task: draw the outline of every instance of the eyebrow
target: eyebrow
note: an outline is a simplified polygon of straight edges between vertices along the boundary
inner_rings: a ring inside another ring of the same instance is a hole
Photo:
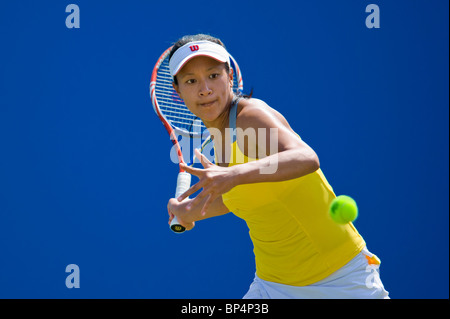
[[[190,76],[195,75],[194,73],[190,72],[188,73],[184,73],[186,74],[181,75],[181,79],[182,78],[186,76]],[[215,66],[211,67],[206,70],[207,72],[219,67],[220,66]]]

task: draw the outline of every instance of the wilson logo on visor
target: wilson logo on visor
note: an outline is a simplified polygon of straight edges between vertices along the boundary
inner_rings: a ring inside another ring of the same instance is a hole
[[[197,51],[199,50],[199,46],[197,45],[193,45],[189,47],[192,52]]]

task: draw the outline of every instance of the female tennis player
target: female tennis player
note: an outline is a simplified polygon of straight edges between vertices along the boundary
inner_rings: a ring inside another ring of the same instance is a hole
[[[380,280],[378,268],[381,261],[367,250],[365,242],[352,223],[341,225],[334,222],[328,215],[328,208],[335,195],[320,168],[317,154],[292,130],[285,117],[261,100],[247,96],[237,96],[232,89],[233,73],[229,63],[229,54],[221,40],[207,35],[200,34],[181,38],[172,49],[169,65],[174,88],[191,112],[200,117],[213,136],[216,165],[196,150],[196,155],[201,161],[203,168],[195,168],[184,165],[183,169],[198,177],[199,181],[177,199],[173,198],[168,202],[169,222],[176,215],[179,222],[189,230],[194,226],[196,221],[232,212],[246,221],[254,248],[256,267],[255,278],[244,298],[389,298]],[[201,190],[195,198],[187,197]],[[269,147],[275,139],[277,147]]]

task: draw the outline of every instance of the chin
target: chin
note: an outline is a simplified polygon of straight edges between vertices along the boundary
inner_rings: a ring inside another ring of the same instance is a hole
[[[216,120],[217,118],[217,116],[207,115],[202,117],[201,118],[204,123],[210,123]]]

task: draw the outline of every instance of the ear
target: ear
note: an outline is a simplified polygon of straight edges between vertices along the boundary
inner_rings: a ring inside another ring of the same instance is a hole
[[[234,71],[231,67],[229,73],[229,78],[231,85],[232,86],[233,86],[234,72]]]

